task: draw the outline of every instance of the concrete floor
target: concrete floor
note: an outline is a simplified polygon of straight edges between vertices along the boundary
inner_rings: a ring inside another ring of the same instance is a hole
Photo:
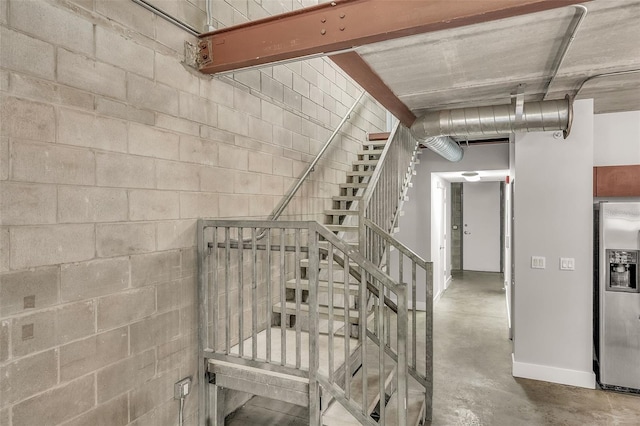
[[[434,315],[434,416],[432,426],[463,425],[467,426],[484,425],[512,426],[519,425],[640,425],[640,397],[597,390],[591,390],[530,380],[513,378],[511,374],[511,343],[507,337],[505,298],[499,274],[466,272],[454,276],[451,286],[436,305]],[[307,425],[308,411],[303,408],[257,397],[227,418],[226,424],[231,426],[248,425]]]

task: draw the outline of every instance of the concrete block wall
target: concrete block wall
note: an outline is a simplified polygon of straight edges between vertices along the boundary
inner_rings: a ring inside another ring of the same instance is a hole
[[[182,64],[184,41],[196,42],[193,37],[128,0],[0,0],[0,394],[0,425],[177,425],[178,402],[172,399],[174,381],[196,374],[195,225],[197,217],[266,217],[335,127],[361,90],[329,60],[319,59],[231,74],[223,77],[204,76]],[[385,110],[369,98],[359,108],[285,214],[291,219],[321,219],[367,132],[384,131]],[[214,1],[216,26],[224,26],[304,6],[309,2],[264,0]],[[204,1],[156,1],[157,5],[199,29],[204,25]],[[187,424],[195,424],[196,392],[186,399]]]

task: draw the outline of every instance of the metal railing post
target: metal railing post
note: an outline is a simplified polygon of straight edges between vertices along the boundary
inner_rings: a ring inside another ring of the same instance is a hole
[[[207,404],[208,396],[208,384],[206,379],[207,371],[207,359],[204,355],[204,351],[208,344],[207,340],[208,314],[208,295],[206,267],[206,260],[207,252],[204,240],[204,227],[203,220],[199,219],[197,223],[197,237],[198,255],[197,259],[198,275],[198,285],[197,289],[198,299],[198,345],[197,349],[198,371],[199,406],[198,415],[200,426],[205,426],[209,413],[209,404]]]
[[[319,251],[317,225],[311,222],[309,225],[309,286],[309,294],[308,298],[309,308],[309,403],[310,426],[320,426],[320,390],[317,378],[317,373],[319,365],[319,352],[318,305],[317,290],[319,271]]]
[[[426,369],[425,373],[427,385],[425,389],[426,396],[425,413],[426,420],[432,420],[433,374],[433,263],[428,263],[426,271],[426,319],[425,323],[426,345],[426,352],[425,356],[426,360]]]
[[[400,286],[397,296],[397,305],[398,309],[397,316],[397,369],[398,367],[397,384],[398,412],[398,425],[406,425],[407,418],[408,396],[408,377],[407,348],[408,341],[407,337],[408,329],[408,311],[406,286]]]

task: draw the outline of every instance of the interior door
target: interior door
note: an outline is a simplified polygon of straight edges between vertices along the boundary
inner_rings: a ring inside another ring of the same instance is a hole
[[[500,237],[500,182],[464,182],[463,187],[463,269],[473,271],[500,272],[500,248],[501,244]]]

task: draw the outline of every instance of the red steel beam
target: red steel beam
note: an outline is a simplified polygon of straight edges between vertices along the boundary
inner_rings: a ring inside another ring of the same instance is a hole
[[[369,65],[364,61],[360,55],[354,52],[350,52],[330,56],[330,58],[339,66],[364,89],[390,112],[399,119],[401,123],[408,127],[415,121],[416,117],[409,109],[392,91]]]
[[[313,55],[335,52],[366,44],[417,34],[479,23],[581,3],[588,0],[344,0],[335,1],[218,30],[200,36],[200,71],[204,73],[218,73]]]

